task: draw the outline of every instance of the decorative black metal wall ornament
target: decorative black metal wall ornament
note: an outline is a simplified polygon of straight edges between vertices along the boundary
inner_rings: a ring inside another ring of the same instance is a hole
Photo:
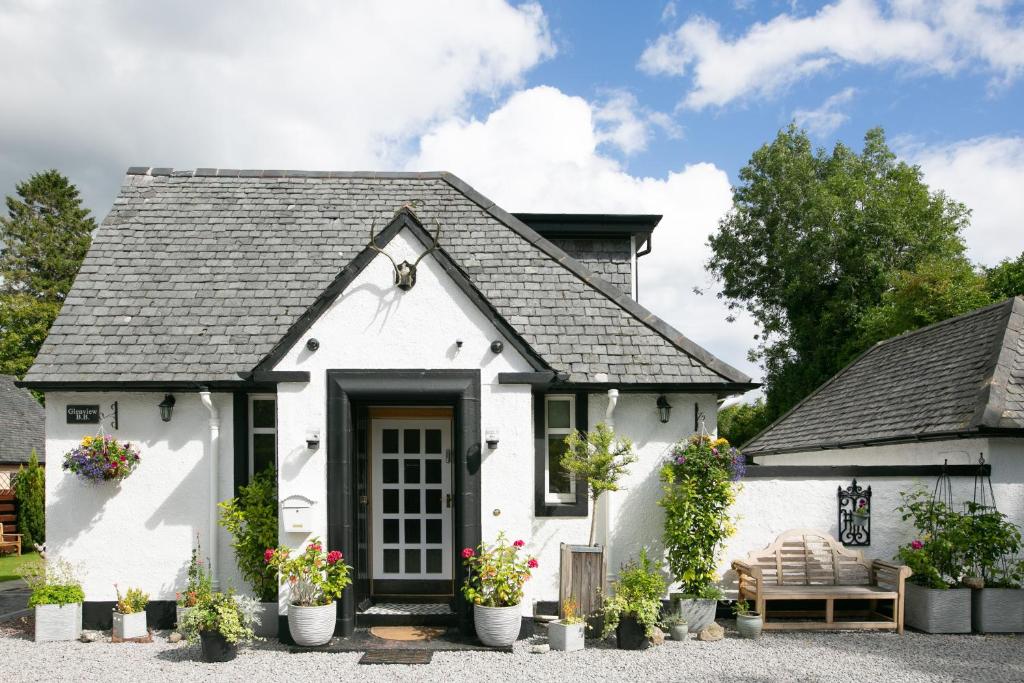
[[[845,489],[840,486],[837,491],[838,503],[838,516],[839,538],[840,542],[848,546],[870,546],[870,504],[872,492],[870,484],[865,490],[857,484],[857,480],[853,478],[851,486]]]

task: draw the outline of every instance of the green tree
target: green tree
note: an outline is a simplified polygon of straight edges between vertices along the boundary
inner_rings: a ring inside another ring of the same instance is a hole
[[[759,398],[753,403],[737,403],[720,410],[717,419],[717,429],[719,436],[726,439],[732,444],[743,445],[768,425],[766,404],[763,398]]]
[[[1024,252],[1014,260],[1005,259],[995,266],[986,270],[986,286],[993,299],[997,301],[1024,294]]]
[[[23,377],[32,363],[69,290],[91,243],[91,233],[96,226],[87,209],[83,209],[77,188],[55,169],[33,175],[28,181],[16,185],[17,197],[8,196],[6,200],[8,216],[0,219],[0,371]]]
[[[17,509],[18,530],[22,535],[23,548],[31,549],[45,542],[45,469],[39,462],[35,449],[33,449],[27,466],[20,466],[13,483]]]
[[[612,429],[600,421],[593,430],[587,433],[573,432],[565,440],[566,449],[560,461],[561,466],[569,473],[586,482],[595,508],[600,495],[605,492],[619,490],[618,481],[627,474],[629,465],[637,461],[632,442],[627,437],[618,438]],[[594,545],[596,530],[596,514],[591,514],[590,545]]]
[[[275,601],[277,594],[277,571],[266,561],[265,551],[277,547],[278,525],[278,504],[277,473],[273,467],[267,467],[256,474],[248,485],[240,487],[238,497],[218,503],[221,513],[220,524],[233,535],[232,545],[238,567],[244,579],[249,583],[256,598],[264,602]]]
[[[980,308],[992,302],[985,276],[977,272],[966,258],[930,258],[920,263],[914,271],[898,271],[892,275],[892,286],[882,294],[880,303],[866,311],[861,321],[861,348],[866,348],[879,341]]]
[[[722,295],[732,308],[745,308],[761,328],[751,358],[762,363],[765,371],[767,418],[774,419],[839,370],[861,347],[859,324],[864,312],[879,304],[894,271],[912,271],[928,257],[958,258],[965,251],[961,233],[970,216],[966,207],[927,187],[919,168],[896,160],[881,129],[868,130],[860,153],[839,142],[831,151],[814,150],[806,133],[792,125],[780,131],[775,140],[755,151],[747,165],[741,169],[733,195],[733,206],[708,241],[713,251],[706,267],[723,285]]]

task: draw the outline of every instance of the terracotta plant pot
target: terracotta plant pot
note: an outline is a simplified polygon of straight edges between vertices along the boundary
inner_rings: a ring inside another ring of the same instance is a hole
[[[201,651],[201,657],[204,662],[225,662],[233,660],[237,655],[238,648],[237,643],[229,643],[219,631],[200,631]]]
[[[485,645],[491,647],[509,647],[513,645],[517,638],[521,628],[521,610],[519,604],[513,606],[501,607],[488,607],[474,604],[474,621],[477,637]]]
[[[321,606],[301,606],[292,604],[288,606],[288,612],[287,616],[290,633],[295,643],[300,646],[313,647],[327,644],[333,636],[336,623],[336,602],[331,602],[330,604]]]

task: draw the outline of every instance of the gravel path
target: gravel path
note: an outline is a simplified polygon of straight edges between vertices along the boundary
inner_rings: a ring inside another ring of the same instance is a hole
[[[517,643],[515,654],[439,652],[428,666],[358,665],[359,653],[290,653],[278,644],[264,644],[242,650],[235,662],[208,665],[198,661],[198,646],[168,643],[166,631],[157,634],[152,645],[71,642],[34,644],[26,632],[10,623],[0,626],[0,681],[84,680],[110,682],[226,680],[251,681],[285,677],[290,680],[430,681],[631,681],[635,682],[684,680],[725,681],[805,680],[810,681],[1024,681],[1024,636],[938,636],[909,633],[901,638],[893,634],[870,633],[768,634],[758,641],[742,641],[729,631],[725,641],[671,643],[643,652],[618,652],[609,642],[574,653],[529,654],[529,642]]]

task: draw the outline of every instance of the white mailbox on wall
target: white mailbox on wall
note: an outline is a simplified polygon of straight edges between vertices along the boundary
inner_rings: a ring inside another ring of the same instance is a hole
[[[293,495],[284,499],[281,504],[281,520],[284,531],[291,532],[303,533],[312,531],[312,518],[311,509],[316,502],[301,495]]]

